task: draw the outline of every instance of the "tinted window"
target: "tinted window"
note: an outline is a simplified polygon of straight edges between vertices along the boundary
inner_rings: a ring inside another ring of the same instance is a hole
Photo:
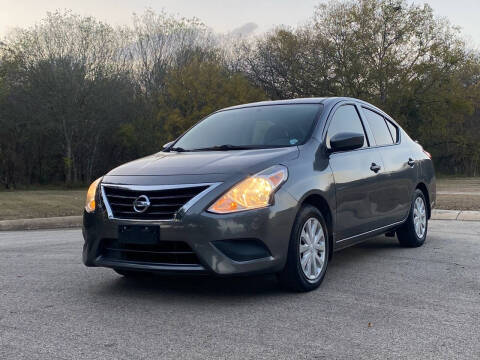
[[[359,116],[356,109],[353,105],[345,105],[338,108],[334,114],[331,121],[328,129],[326,142],[328,147],[330,147],[330,139],[337,134],[343,132],[348,132],[359,133],[365,135],[364,129]],[[365,138],[363,147],[367,146],[366,140]]]
[[[188,150],[207,148],[226,145],[253,147],[271,147],[300,145],[308,139],[313,129],[317,116],[323,105],[319,104],[292,104],[290,105],[274,105],[253,107],[221,111],[211,115],[196,125],[183,136],[174,146]]]
[[[380,115],[368,109],[364,108],[365,113],[370,127],[373,133],[374,138],[377,145],[381,145],[392,144],[393,142],[391,135],[384,118]]]
[[[394,143],[398,142],[398,128],[392,123],[388,120],[386,120],[386,122],[390,131],[391,135],[393,139]]]

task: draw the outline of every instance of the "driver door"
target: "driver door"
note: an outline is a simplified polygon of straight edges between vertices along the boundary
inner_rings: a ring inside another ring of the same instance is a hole
[[[327,148],[330,148],[330,139],[336,134],[342,132],[348,132],[363,133],[365,137],[364,147],[349,151],[331,152],[329,159],[329,164],[333,173],[335,183],[336,205],[336,231],[335,238],[337,242],[350,241],[354,242],[356,236],[373,230],[379,225],[379,219],[374,215],[379,204],[378,182],[379,175],[383,170],[383,164],[382,159],[376,148],[370,147],[367,135],[356,104],[352,103],[344,103],[337,107],[330,117],[325,141]],[[381,170],[374,171],[379,166]]]

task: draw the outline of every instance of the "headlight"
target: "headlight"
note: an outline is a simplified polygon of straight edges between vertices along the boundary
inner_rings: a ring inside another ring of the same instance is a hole
[[[288,178],[288,172],[286,167],[279,165],[267,169],[255,175],[249,177],[233,187],[213,204],[208,210],[210,212],[222,214],[261,208],[271,205],[274,193]]]
[[[100,182],[102,178],[99,178],[93,182],[90,186],[87,192],[85,210],[89,213],[95,211],[96,205],[95,200],[96,196],[96,192],[98,185]]]

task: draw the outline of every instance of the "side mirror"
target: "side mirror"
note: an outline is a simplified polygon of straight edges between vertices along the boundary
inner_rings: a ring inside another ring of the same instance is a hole
[[[175,141],[171,141],[163,145],[162,150],[164,150],[170,147],[174,142]]]
[[[334,135],[330,140],[331,151],[344,151],[353,150],[359,148],[363,146],[365,139],[364,135],[359,133],[344,132]]]

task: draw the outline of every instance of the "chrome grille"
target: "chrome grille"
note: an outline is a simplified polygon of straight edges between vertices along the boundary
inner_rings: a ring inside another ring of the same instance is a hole
[[[119,219],[140,220],[173,220],[180,209],[190,203],[198,196],[209,189],[212,184],[161,186],[156,187],[146,186],[122,186],[102,184],[103,199],[111,218]],[[145,200],[144,195],[148,198],[150,205],[142,212],[137,211],[134,207],[135,200],[141,197]]]

